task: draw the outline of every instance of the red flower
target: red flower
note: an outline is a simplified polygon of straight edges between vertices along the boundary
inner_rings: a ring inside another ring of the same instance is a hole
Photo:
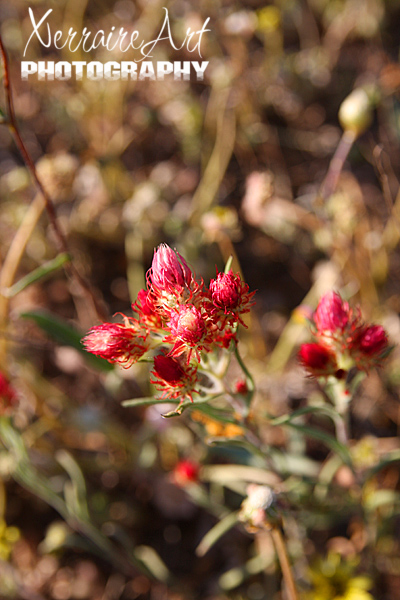
[[[389,344],[386,332],[382,326],[376,325],[366,325],[361,327],[360,327],[356,336],[351,345],[350,351],[354,358],[359,369],[366,371],[371,368],[378,365],[385,356],[386,351],[389,349]]]
[[[205,321],[200,310],[194,306],[189,304],[179,305],[179,309],[171,314],[171,319],[169,323],[170,335],[165,338],[163,342],[174,343],[174,346],[170,352],[171,356],[178,356],[188,350],[188,363],[190,360],[191,354],[194,348],[198,357],[200,351],[204,348],[204,341],[207,333],[207,329]]]
[[[132,310],[138,314],[139,316],[138,322],[140,326],[144,327],[148,332],[157,331],[163,328],[163,321],[160,314],[156,311],[148,290],[141,289],[138,294],[136,302],[132,304]]]
[[[181,399],[181,403],[187,395],[193,402],[192,393],[195,392],[194,387],[196,380],[196,368],[181,365],[179,361],[169,356],[161,355],[154,357],[154,367],[153,374],[156,379],[151,379],[151,383],[155,385],[159,391],[162,391],[162,398],[173,400]]]
[[[349,322],[350,316],[350,310],[347,302],[344,302],[339,294],[335,292],[327,292],[320,300],[314,315],[314,320],[319,334],[334,334],[337,332],[343,332]]]
[[[299,359],[302,364],[313,377],[333,375],[338,369],[335,356],[332,351],[331,351],[321,344],[315,343],[302,344],[299,353]]]
[[[162,244],[155,250],[149,277],[153,286],[164,289],[173,293],[177,285],[179,288],[189,287],[193,279],[193,275],[189,267],[184,259],[178,252],[173,250],[167,244]]]
[[[192,272],[184,259],[178,252],[173,250],[167,244],[161,244],[155,251],[152,263],[152,266],[147,275],[151,299],[155,307],[169,315],[172,309],[178,305],[191,299],[193,295],[199,291],[200,287],[195,280]]]
[[[243,324],[239,316],[250,311],[251,300],[255,292],[249,293],[249,286],[242,281],[239,274],[234,274],[231,269],[228,273],[222,272],[218,273],[216,279],[211,280],[209,288],[212,302],[214,307],[225,315],[230,315]]]
[[[127,368],[139,360],[144,353],[148,350],[149,344],[144,334],[136,327],[134,323],[130,326],[124,324],[114,323],[105,323],[91,328],[83,340],[83,345],[87,351],[106,359],[110,362],[116,362]]]
[[[373,325],[363,327],[357,340],[357,344],[360,351],[367,356],[374,356],[379,357],[385,351],[388,346],[388,340],[386,332],[382,326]]]
[[[189,460],[182,460],[177,463],[174,469],[173,473],[173,477],[175,481],[178,485],[184,486],[190,483],[197,482],[199,473],[200,466],[196,463]]]

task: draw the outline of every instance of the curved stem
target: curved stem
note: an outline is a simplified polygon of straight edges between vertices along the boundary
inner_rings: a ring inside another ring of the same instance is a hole
[[[253,392],[255,388],[255,384],[254,379],[250,372],[247,368],[242,358],[239,353],[237,345],[236,345],[234,350],[235,356],[240,367],[244,373],[246,377],[246,378],[250,383],[250,389],[249,391]]]

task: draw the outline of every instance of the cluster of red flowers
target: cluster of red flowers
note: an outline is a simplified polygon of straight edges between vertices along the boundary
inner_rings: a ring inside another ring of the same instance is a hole
[[[208,353],[220,348],[228,348],[232,342],[236,344],[236,334],[238,323],[242,323],[242,315],[249,311],[253,294],[239,276],[231,271],[218,273],[207,289],[202,281],[198,281],[182,256],[163,243],[155,251],[151,267],[147,274],[147,288],[140,291],[132,307],[137,317],[123,316],[123,323],[104,323],[91,329],[82,341],[86,350],[128,368],[148,351],[162,348],[160,353],[155,354],[151,381],[162,394],[162,398],[181,401],[186,397],[191,398],[198,380],[197,373],[202,353]]]
[[[379,325],[367,324],[362,321],[360,308],[352,309],[346,301],[345,303],[337,292],[329,292],[321,298],[312,320],[312,329],[316,342],[302,345],[299,352],[300,361],[310,374],[317,377],[333,375],[339,378],[343,377],[350,367],[356,366],[360,370],[366,371],[379,364],[389,351],[388,337],[383,327]]]

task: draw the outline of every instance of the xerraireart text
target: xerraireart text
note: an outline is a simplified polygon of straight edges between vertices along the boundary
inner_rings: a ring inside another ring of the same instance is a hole
[[[36,39],[45,49],[53,48],[60,51],[66,48],[71,52],[89,53],[101,48],[113,53],[113,58],[124,56],[133,60],[112,60],[104,62],[97,60],[56,61],[52,60],[21,61],[21,77],[24,81],[34,76],[39,80],[81,80],[85,77],[95,81],[103,79],[111,81],[120,79],[129,80],[162,80],[169,78],[176,80],[202,80],[209,61],[171,61],[149,60],[155,48],[160,42],[169,43],[173,50],[196,54],[201,59],[201,45],[204,33],[209,32],[206,28],[210,18],[206,19],[199,30],[193,32],[189,26],[185,38],[178,46],[172,35],[168,9],[164,7],[165,16],[157,37],[148,42],[140,40],[140,31],[112,26],[107,34],[102,28],[94,33],[84,27],[81,33],[70,27],[67,33],[57,29],[53,34],[48,18],[53,9],[48,10],[38,21],[30,7],[29,14],[33,30],[26,44],[23,56],[25,57],[31,41]]]

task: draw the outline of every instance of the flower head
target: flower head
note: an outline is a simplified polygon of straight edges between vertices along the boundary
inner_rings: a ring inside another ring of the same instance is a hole
[[[163,392],[161,397],[166,399],[175,400],[179,399],[182,402],[186,396],[193,400],[192,395],[194,392],[194,386],[196,382],[196,368],[187,365],[183,366],[177,359],[162,354],[154,357],[154,369],[153,371],[154,379],[151,379],[151,383],[155,385],[158,390]]]
[[[83,344],[86,350],[91,353],[102,357],[110,362],[116,362],[127,368],[139,360],[149,347],[149,343],[145,336],[135,324],[129,325],[117,323],[105,323],[91,328],[83,340]]]
[[[195,281],[193,273],[183,258],[177,251],[173,250],[166,244],[161,244],[154,252],[152,264],[147,276],[152,300],[157,308],[169,314],[171,310],[179,304],[186,301],[192,297],[194,293],[198,291],[199,287]]]
[[[347,302],[344,302],[339,294],[335,292],[329,292],[322,297],[313,316],[314,325],[313,333],[317,343],[303,344],[299,353],[299,359],[311,375],[318,376],[335,375],[338,380],[345,377],[349,369],[355,366],[359,369],[365,371],[379,365],[383,358],[387,356],[390,350],[387,334],[382,326],[363,323],[360,307],[350,308]]]
[[[209,288],[212,303],[214,307],[214,311],[223,315],[231,315],[234,319],[242,322],[239,316],[250,311],[251,300],[255,292],[249,293],[249,288],[247,284],[242,281],[239,274],[234,274],[231,269],[228,273],[221,272],[217,274],[216,279],[211,280]]]
[[[388,340],[387,335],[383,327],[378,325],[370,325],[362,328],[357,338],[357,346],[361,353],[370,357],[380,357],[387,348],[388,346]]]
[[[308,343],[302,345],[299,352],[299,359],[302,364],[310,374],[317,377],[320,376],[334,375],[338,368],[336,361],[335,354],[329,349],[318,343]]]
[[[384,358],[389,348],[388,338],[386,332],[382,326],[376,325],[365,325],[360,327],[352,343],[351,350],[357,365],[362,370],[367,370],[372,366],[379,365],[380,361]]]
[[[175,344],[171,352],[171,356],[178,356],[188,350],[188,361],[189,363],[192,351],[195,350],[197,355],[205,347],[205,340],[207,333],[207,329],[206,322],[200,310],[194,306],[189,304],[179,305],[179,310],[172,312],[169,324],[170,334],[164,340]]]
[[[348,324],[350,316],[348,303],[344,302],[339,294],[335,292],[327,292],[320,300],[314,315],[314,321],[319,334],[334,334],[337,332],[342,332]]]

